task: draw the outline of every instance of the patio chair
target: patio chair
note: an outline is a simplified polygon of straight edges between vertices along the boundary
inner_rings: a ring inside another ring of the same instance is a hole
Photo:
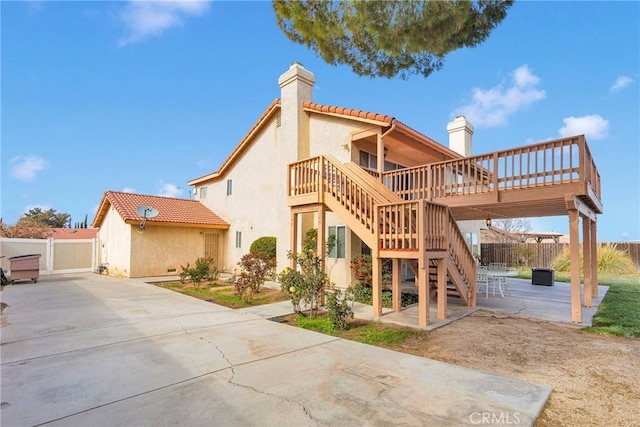
[[[484,291],[486,294],[487,299],[489,295],[489,285],[488,270],[486,266],[478,266],[477,269],[476,289],[477,295]]]
[[[489,279],[493,287],[493,294],[495,297],[496,285],[500,293],[504,298],[504,294],[510,295],[511,293],[508,287],[506,279],[506,274],[508,270],[506,263],[490,263],[488,269]]]

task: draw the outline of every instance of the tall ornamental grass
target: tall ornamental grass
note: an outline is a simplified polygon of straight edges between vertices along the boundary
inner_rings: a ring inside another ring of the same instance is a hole
[[[620,275],[637,273],[638,271],[628,253],[617,248],[617,245],[609,243],[598,244],[597,253],[598,272],[604,274],[609,274]],[[570,252],[569,248],[564,248],[562,252],[557,256],[553,262],[553,268],[557,271],[570,271],[571,264],[570,259]],[[582,245],[580,248],[580,271],[583,272],[583,262]]]

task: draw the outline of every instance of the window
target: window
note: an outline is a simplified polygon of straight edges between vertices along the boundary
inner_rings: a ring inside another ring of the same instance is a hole
[[[378,171],[377,162],[377,156],[373,154],[361,150],[359,162],[361,167],[374,171]],[[405,168],[405,166],[384,160],[384,168],[385,172]]]
[[[199,190],[199,199],[202,200],[206,198],[207,196],[207,187],[201,187]]]
[[[237,248],[241,248],[242,239],[242,235],[241,231],[236,231],[236,238],[235,247]]]
[[[478,240],[478,235],[477,233],[469,232],[465,232],[464,235],[465,241],[474,256],[479,256],[480,254],[480,248]]]
[[[229,179],[226,181],[227,185],[227,190],[226,192],[227,196],[231,195],[232,193],[232,181],[233,180]]]
[[[328,229],[328,236],[335,236],[334,245],[328,255],[329,258],[345,258],[346,238],[346,231],[345,226],[329,226]]]
[[[360,151],[360,166],[375,171],[377,171],[377,156],[364,151]]]

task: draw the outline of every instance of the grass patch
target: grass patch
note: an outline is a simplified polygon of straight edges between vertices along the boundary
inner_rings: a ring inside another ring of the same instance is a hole
[[[598,279],[599,285],[609,286],[609,290],[600,304],[592,322],[593,326],[583,328],[584,331],[596,333],[630,337],[640,337],[640,274],[619,275],[599,274]],[[554,280],[560,282],[570,282],[570,272],[554,272]],[[520,270],[518,278],[531,279],[531,270]]]
[[[589,332],[631,337],[640,337],[640,284],[638,280],[634,283],[619,283],[611,284],[593,319],[593,325],[583,329]]]
[[[415,329],[380,323],[381,322],[372,322],[346,331],[343,337],[352,340],[376,346],[387,347],[395,345],[410,337],[417,335],[421,332]]]
[[[234,287],[226,282],[211,282],[205,285],[201,284],[200,288],[196,289],[191,283],[171,282],[161,282],[159,283],[153,283],[154,285],[213,303],[234,309],[250,307],[288,300],[288,295],[278,290],[267,288],[261,288],[260,292],[254,295],[251,302],[247,302],[234,295]]]
[[[347,330],[342,331],[334,329],[329,318],[324,316],[319,316],[315,318],[311,319],[305,316],[298,315],[295,319],[296,326],[306,329],[362,343],[383,347],[390,347],[396,345],[408,338],[424,332],[415,329],[377,322],[351,321]]]

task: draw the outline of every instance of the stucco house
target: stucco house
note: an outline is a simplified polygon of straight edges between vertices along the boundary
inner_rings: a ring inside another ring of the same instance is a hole
[[[584,305],[590,306],[592,296],[597,296],[596,243],[596,215],[602,213],[600,177],[583,135],[480,155],[472,154],[473,127],[462,115],[447,124],[448,146],[441,144],[389,115],[315,103],[312,97],[315,75],[296,62],[279,77],[280,97],[272,101],[216,171],[190,180],[195,200],[174,202],[172,221],[158,219],[164,226],[175,226],[173,241],[183,247],[183,256],[204,256],[207,231],[219,235],[217,259],[219,268],[231,272],[256,238],[276,235],[278,270],[290,265],[286,252],[299,250],[306,230],[318,228],[318,252],[326,258],[325,267],[335,285],[345,287],[351,284],[350,258],[362,253],[370,253],[373,260],[373,317],[381,316],[381,274],[383,257],[393,259],[393,310],[400,310],[400,282],[405,278],[415,276],[419,297],[419,325],[427,325],[429,300],[436,297],[438,318],[446,318],[448,297],[456,296],[469,306],[475,305],[476,257],[479,253],[479,231],[490,218],[510,218],[569,215],[573,265],[579,266],[579,221],[582,217],[583,250],[586,255]],[[111,269],[116,258],[122,274],[152,275],[137,263],[156,261],[164,256],[159,248],[169,246],[172,242],[158,234],[157,247],[147,241],[143,244],[135,227],[142,218],[133,211],[134,205],[154,205],[152,200],[142,198],[131,203],[126,215],[115,205],[125,195],[107,191],[93,225],[100,226],[100,237],[123,233],[117,246],[123,248],[124,254],[114,254],[111,247],[102,255]],[[572,271],[572,319],[580,322],[580,270]],[[209,219],[193,225],[181,217],[197,206],[206,207]],[[336,236],[336,248],[326,255],[325,244],[328,235]],[[177,260],[163,261],[164,274],[177,267]]]
[[[110,275],[118,277],[147,277],[177,275],[182,271],[180,267],[188,262],[192,264],[199,257],[213,258],[214,264],[218,268],[224,239],[229,224],[204,205],[193,200],[111,191],[105,191],[92,224],[99,229],[98,236],[98,257],[100,268]],[[157,215],[146,219],[139,214],[139,207],[154,209]]]
[[[583,220],[583,248],[590,261],[585,276],[585,305],[590,306],[592,297],[597,295],[597,273],[595,269],[596,215],[602,213],[600,177],[583,135],[481,155],[472,154],[473,126],[461,115],[448,124],[449,144],[444,146],[393,117],[381,114],[315,103],[312,95],[315,75],[296,62],[277,79],[282,95],[271,103],[217,170],[189,181],[198,200],[229,221],[230,227],[223,245],[223,267],[231,270],[253,241],[262,236],[277,236],[278,269],[287,266],[287,250],[298,251],[306,229],[318,228],[318,251],[324,255],[324,243],[329,234],[336,235],[337,247],[327,255],[325,267],[333,282],[340,286],[351,284],[350,258],[364,252],[373,255],[374,316],[381,316],[381,258],[393,258],[393,292],[394,310],[400,310],[400,283],[404,276],[415,275],[419,296],[419,325],[428,323],[428,300],[436,294],[439,319],[446,317],[448,296],[457,296],[470,306],[475,305],[476,254],[479,250],[479,234],[487,219],[568,215],[571,233],[572,253],[578,266],[579,218]],[[572,318],[580,322],[580,273],[572,273]]]

